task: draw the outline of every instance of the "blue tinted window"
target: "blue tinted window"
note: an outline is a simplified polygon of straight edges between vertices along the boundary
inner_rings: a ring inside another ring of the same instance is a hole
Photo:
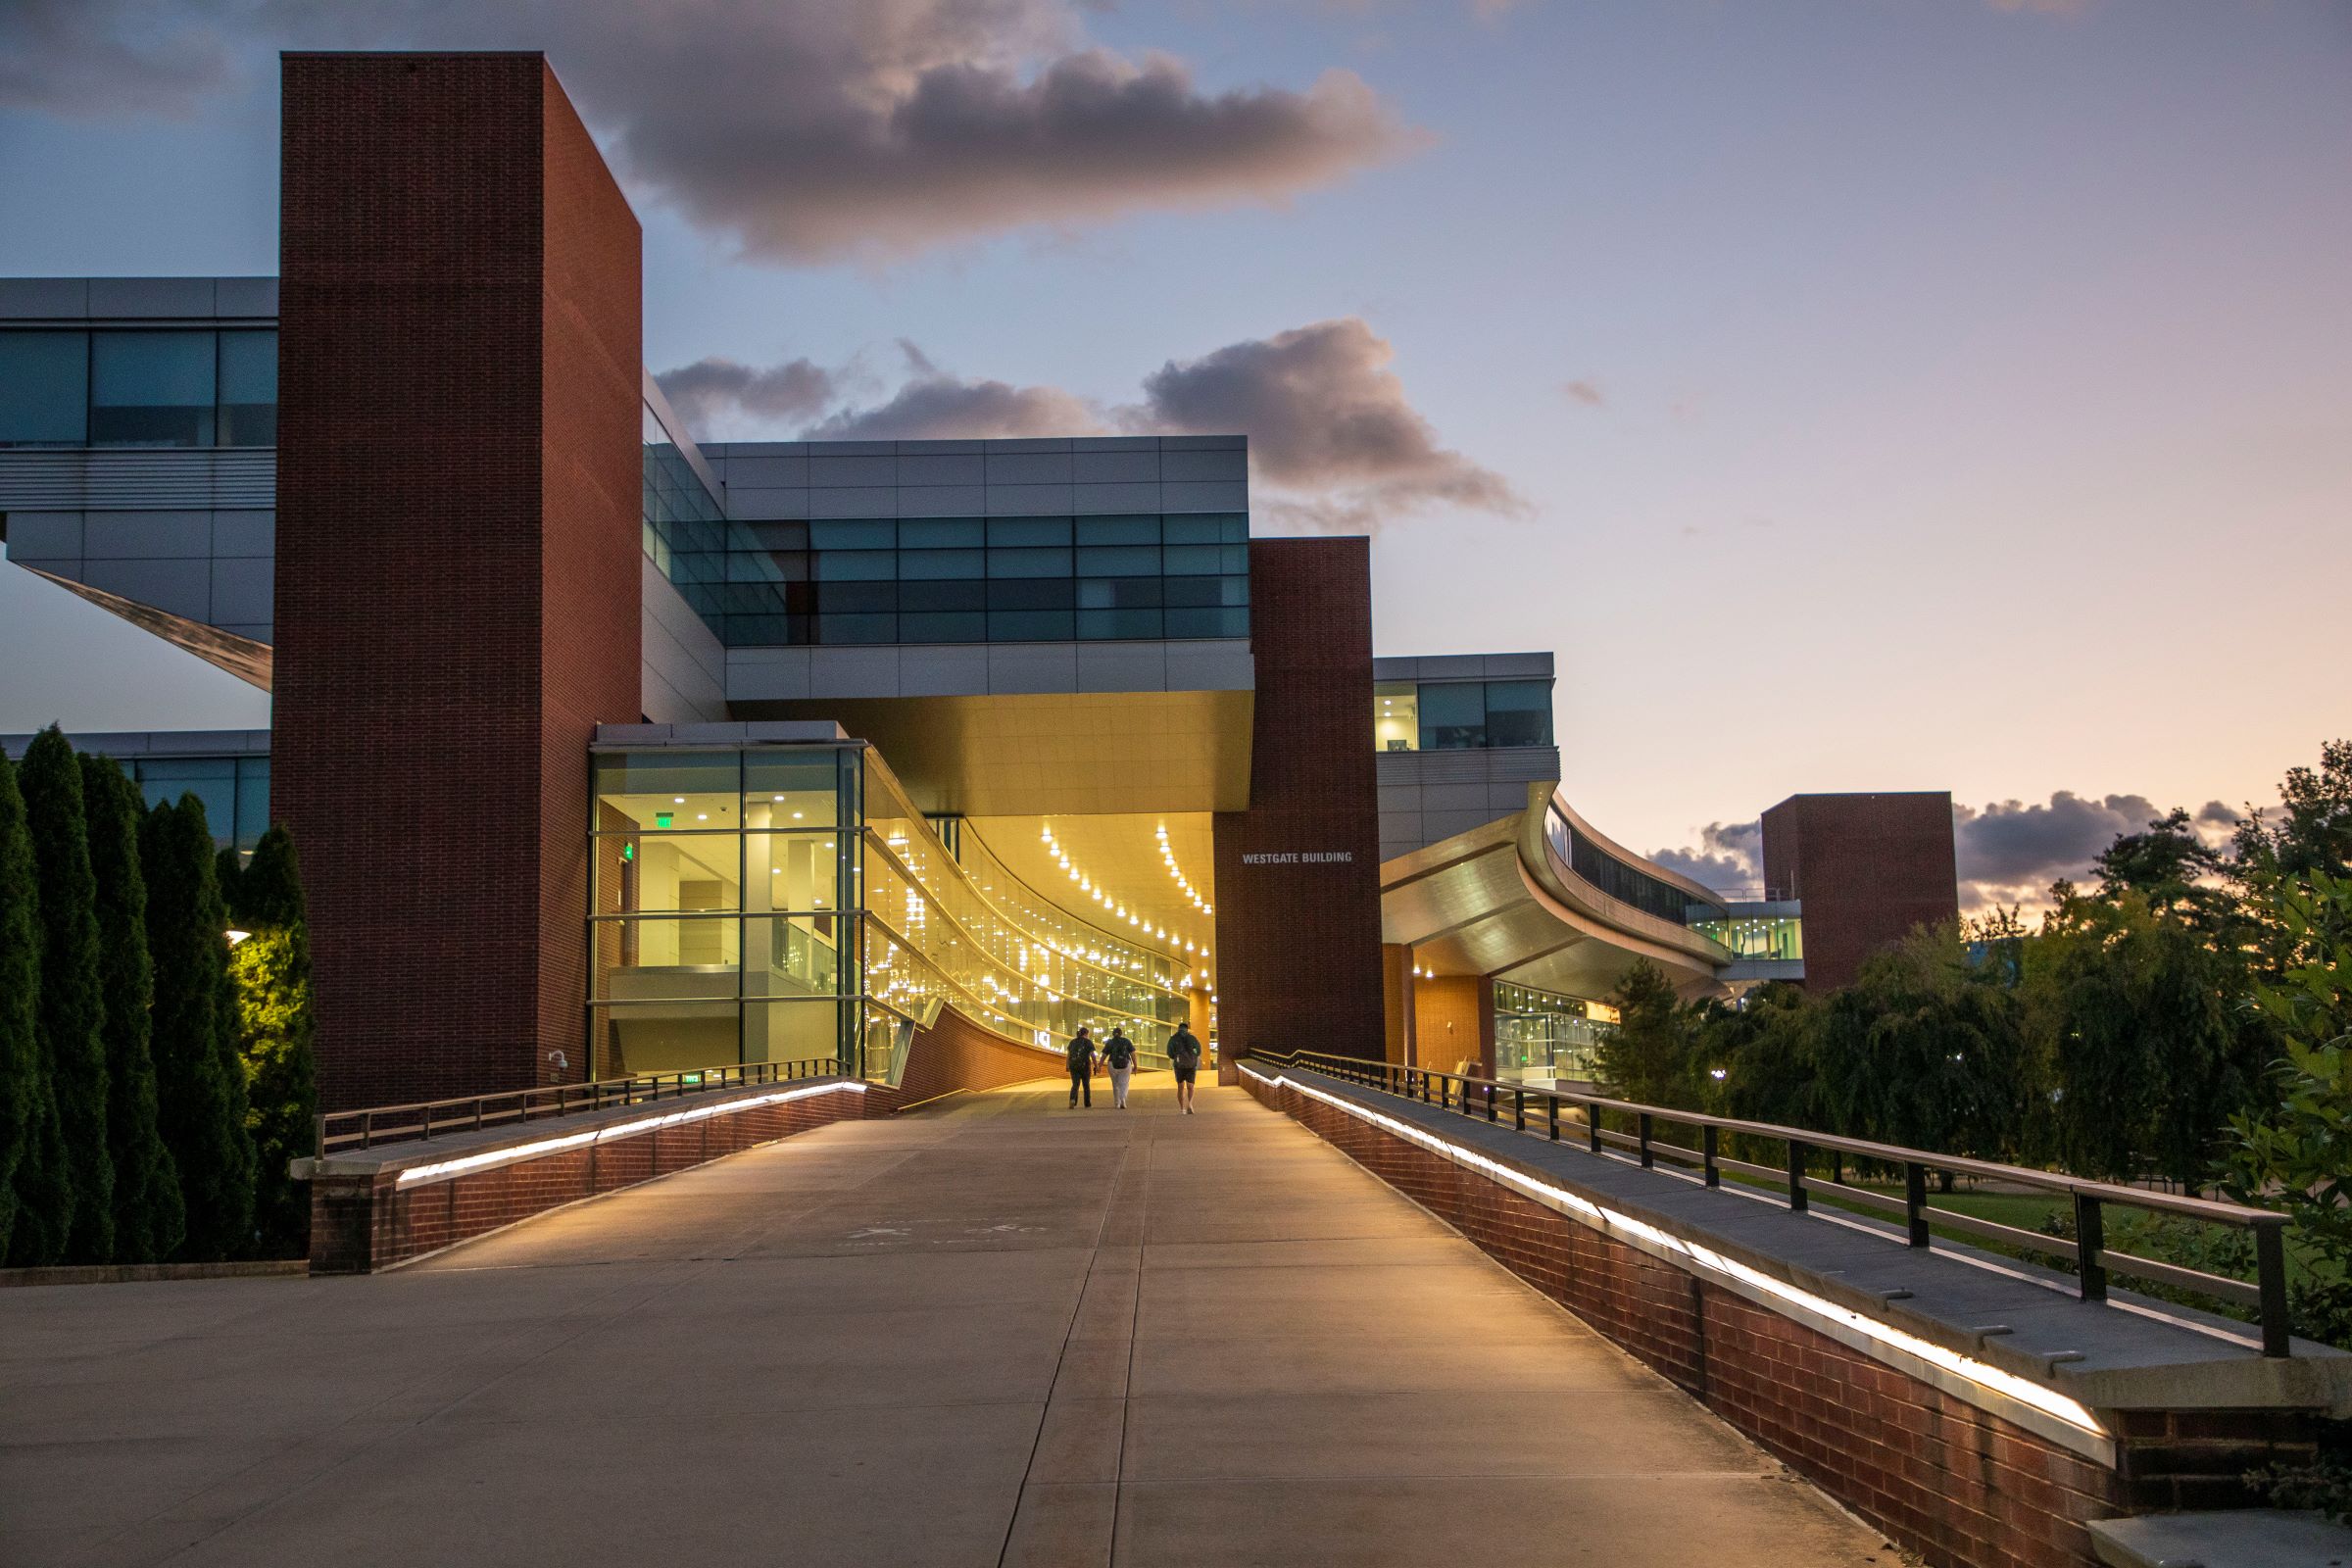
[[[1081,610],[1077,614],[1076,635],[1082,639],[1152,639],[1162,636],[1162,612],[1156,609],[1111,609],[1107,610]]]
[[[1475,748],[1485,746],[1485,686],[1477,682],[1423,684],[1419,687],[1418,701],[1421,748],[1425,750]]]
[[[1248,635],[1248,612],[1246,609],[1187,609],[1171,608],[1165,612],[1167,636],[1173,638],[1210,638],[1241,637]]]
[[[897,586],[889,582],[847,581],[826,583],[820,592],[819,608],[828,613],[851,612],[888,612],[897,608]]]
[[[274,330],[223,331],[219,336],[218,441],[222,446],[274,446],[276,438],[277,369],[277,335]]]
[[[216,414],[216,334],[207,331],[100,332],[92,333],[90,436],[94,446],[188,447],[214,444]]]
[[[988,616],[990,641],[1067,641],[1073,638],[1073,612],[1017,611],[1009,612],[992,610]]]
[[[1214,575],[1224,570],[1224,547],[1213,545],[1172,545],[1164,549],[1165,570],[1169,576],[1190,575]]]
[[[818,550],[887,550],[896,546],[898,525],[894,519],[816,520],[808,524],[811,543]]]
[[[1169,545],[1203,545],[1224,543],[1222,519],[1214,514],[1168,515],[1164,520],[1164,540]]]
[[[1070,545],[1072,533],[1072,520],[1066,517],[1054,518],[992,518],[987,523],[987,539],[991,546],[1022,546]]]
[[[1126,545],[1122,546],[1081,546],[1077,551],[1076,569],[1082,576],[1136,576],[1156,574],[1160,569],[1160,551],[1156,545]]]
[[[890,580],[897,575],[900,557],[895,551],[876,550],[872,551],[821,551],[814,556],[815,575],[818,580]]]
[[[1079,545],[1157,545],[1160,541],[1160,519],[1154,515],[1130,516],[1089,516],[1076,519],[1076,537]]]
[[[987,616],[978,611],[938,612],[903,613],[899,616],[902,640],[907,642],[979,642],[987,640]]]
[[[1486,744],[1493,747],[1547,746],[1553,743],[1550,683],[1543,681],[1490,682],[1486,684]]]
[[[1074,583],[1068,578],[992,580],[987,585],[989,609],[994,610],[1014,610],[1068,609],[1074,604]]]
[[[1077,605],[1082,609],[1127,609],[1157,608],[1165,601],[1176,602],[1166,591],[1174,585],[1152,577],[1138,579],[1081,579],[1078,583]]]
[[[904,551],[899,556],[900,576],[905,579],[960,578],[978,579],[985,574],[985,553],[978,549]]]
[[[898,523],[899,543],[903,549],[919,550],[978,548],[986,542],[986,525],[982,518],[955,518],[951,519],[903,519]]]
[[[88,347],[85,332],[0,332],[0,446],[85,444],[87,437]]]
[[[901,582],[898,589],[900,609],[907,611],[980,610],[987,604],[987,584],[980,581],[957,580]]]
[[[1072,552],[1068,549],[992,549],[987,554],[987,571],[990,578],[1020,578],[1068,577],[1072,570]]]
[[[834,614],[828,613],[817,616],[817,638],[822,643],[889,643],[897,640],[897,615],[884,613]]]

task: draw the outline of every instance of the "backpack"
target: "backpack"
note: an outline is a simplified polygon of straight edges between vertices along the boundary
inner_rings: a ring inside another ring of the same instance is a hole
[[[1167,1052],[1171,1062],[1182,1065],[1197,1064],[1200,1056],[1200,1048],[1198,1038],[1188,1034],[1171,1038]]]

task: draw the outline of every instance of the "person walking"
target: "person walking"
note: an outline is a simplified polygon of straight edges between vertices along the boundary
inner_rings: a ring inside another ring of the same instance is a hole
[[[1202,1054],[1200,1043],[1185,1023],[1179,1023],[1167,1046],[1167,1054],[1174,1073],[1180,1113],[1187,1115],[1193,1114],[1197,1072]]]
[[[1108,1067],[1112,1087],[1114,1108],[1125,1109],[1136,1057],[1136,1047],[1115,1024],[1112,1034],[1103,1044],[1102,1055]]]
[[[1081,1026],[1066,1049],[1065,1058],[1071,1081],[1069,1107],[1078,1108],[1082,1096],[1087,1108],[1091,1108],[1091,1078],[1096,1055],[1096,1049],[1089,1026]]]

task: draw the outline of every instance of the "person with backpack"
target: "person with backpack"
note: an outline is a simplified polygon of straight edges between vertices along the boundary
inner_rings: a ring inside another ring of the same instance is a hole
[[[1136,1057],[1136,1048],[1115,1023],[1112,1034],[1103,1044],[1102,1054],[1109,1069],[1112,1088],[1114,1108],[1125,1109]]]
[[[1089,1026],[1081,1026],[1066,1048],[1065,1058],[1071,1081],[1069,1108],[1078,1108],[1082,1095],[1087,1108],[1091,1108],[1091,1077],[1096,1056],[1096,1049]]]
[[[1200,1043],[1185,1023],[1179,1023],[1167,1046],[1167,1054],[1174,1073],[1180,1113],[1187,1115],[1193,1114],[1197,1073],[1201,1055]]]

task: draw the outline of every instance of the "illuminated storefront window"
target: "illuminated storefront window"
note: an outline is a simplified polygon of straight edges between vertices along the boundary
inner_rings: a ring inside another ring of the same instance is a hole
[[[1146,1054],[1155,1054],[1208,978],[1203,961],[1075,915],[1015,878],[968,824],[956,824],[954,853],[869,748],[851,744],[757,746],[740,751],[638,750],[598,755],[592,849],[589,1015],[596,1073],[612,1076],[747,1062],[836,1058],[854,1073],[893,1081],[911,1034],[949,1008],[1009,1041],[1057,1054],[1078,1027],[1122,1028]]]
[[[1606,1004],[1505,982],[1495,983],[1496,1076],[1498,1080],[1547,1086],[1570,1080],[1592,1081],[1594,1050],[1617,1022],[1616,1010]]]

